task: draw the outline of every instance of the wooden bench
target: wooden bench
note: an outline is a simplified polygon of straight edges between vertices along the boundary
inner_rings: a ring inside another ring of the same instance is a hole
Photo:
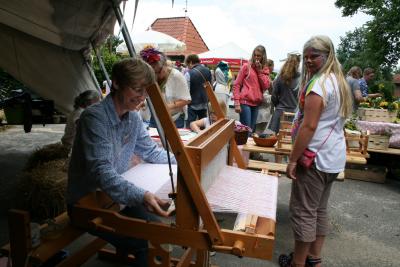
[[[13,267],[39,266],[46,262],[54,256],[60,251],[68,246],[85,234],[85,230],[79,229],[73,226],[70,222],[68,214],[65,212],[55,218],[55,224],[63,227],[54,231],[50,231],[51,234],[41,237],[39,246],[33,248],[32,244],[31,223],[28,211],[15,210],[13,209],[9,211],[8,218],[10,243],[2,247],[0,251],[3,255],[8,256],[11,260]],[[79,242],[79,250],[58,262],[55,266],[60,267],[79,266],[85,263],[90,257],[96,253],[103,259],[113,259],[122,262],[131,262],[132,258],[124,255],[123,259],[118,252],[111,252],[102,248],[108,243],[104,240],[88,235],[85,239]],[[98,208],[108,209],[118,211],[120,206],[116,204],[109,198],[104,196],[106,194],[97,194],[94,192],[88,195],[86,204]],[[41,230],[49,225],[45,224],[40,226]]]
[[[248,164],[248,168],[250,169],[257,170],[266,170],[269,172],[276,172],[282,174],[286,174],[286,170],[287,164],[281,163],[268,162],[253,160],[249,160]],[[338,181],[344,181],[345,176],[343,171],[342,173],[341,171],[336,179]]]
[[[29,213],[21,210],[10,210],[8,216],[10,243],[3,246],[0,250],[2,254],[9,257],[13,267],[35,266],[39,266],[46,262],[63,249],[72,243],[87,232],[76,228],[69,223],[69,219],[66,212],[55,218],[55,224],[64,226],[62,229],[55,231],[54,235],[46,238],[41,238],[40,243],[37,247],[33,248]],[[86,262],[90,257],[107,244],[107,242],[98,238],[88,236],[87,240],[76,253],[67,257],[59,262],[56,266],[62,267],[73,266],[79,266]],[[45,224],[40,227],[42,229],[48,226]],[[28,265],[25,264],[27,261]]]

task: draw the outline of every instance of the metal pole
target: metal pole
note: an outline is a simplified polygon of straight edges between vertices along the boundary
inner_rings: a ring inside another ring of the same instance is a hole
[[[119,7],[115,2],[114,0],[111,0],[112,6],[114,10],[115,14],[121,28],[124,39],[128,50],[131,57],[136,58],[136,54],[128,29],[127,29],[125,21],[124,21],[122,13]]]
[[[123,36],[129,53],[132,58],[136,58],[136,54],[133,45],[130,35],[123,18],[122,13],[119,7],[115,2],[114,0],[110,0],[112,4],[115,14],[122,30]],[[160,139],[165,149],[166,147],[166,142],[164,133],[159,120],[155,112],[154,107],[152,103],[150,98],[146,99],[151,114],[155,120],[157,130],[159,134]]]
[[[99,53],[98,49],[96,49],[92,41],[92,48],[94,51],[97,59],[104,75],[105,75],[107,83],[110,89],[111,87],[111,81],[108,74],[106,69],[105,68],[104,63],[100,54]]]
[[[101,97],[102,99],[102,93],[101,88],[93,71],[93,70],[87,60],[83,57],[83,59],[88,70],[90,74],[93,81],[97,87],[98,92],[99,91]]]

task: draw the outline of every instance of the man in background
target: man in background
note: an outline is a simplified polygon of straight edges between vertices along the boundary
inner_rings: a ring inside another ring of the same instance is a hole
[[[186,126],[188,128],[190,127],[190,123],[196,120],[201,119],[207,116],[207,107],[208,99],[204,85],[208,81],[211,85],[212,80],[212,76],[210,71],[208,68],[201,64],[198,55],[193,54],[187,56],[185,62],[189,70],[185,73],[185,77],[188,83],[188,86],[190,90],[191,102],[188,106],[188,116]]]

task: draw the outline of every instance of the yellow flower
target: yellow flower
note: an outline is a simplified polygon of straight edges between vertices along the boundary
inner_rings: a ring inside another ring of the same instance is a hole
[[[383,83],[381,83],[378,85],[379,89],[383,89],[385,87]]]

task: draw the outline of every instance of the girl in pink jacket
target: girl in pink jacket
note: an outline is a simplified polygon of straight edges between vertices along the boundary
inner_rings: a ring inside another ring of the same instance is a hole
[[[259,44],[253,51],[252,56],[248,63],[243,65],[239,72],[234,84],[233,93],[235,108],[235,112],[239,113],[241,123],[250,127],[255,132],[255,126],[258,113],[258,108],[263,99],[263,92],[270,87],[269,69],[266,64],[267,58],[265,47]]]

